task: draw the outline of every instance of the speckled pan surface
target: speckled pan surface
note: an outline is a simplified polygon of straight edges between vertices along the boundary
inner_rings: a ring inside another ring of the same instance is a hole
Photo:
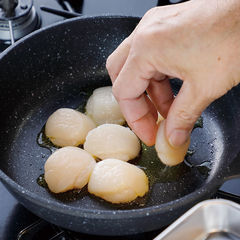
[[[43,166],[50,153],[48,149],[40,147],[37,143],[37,136],[41,130],[50,114],[60,107],[69,107],[76,108],[81,105],[95,88],[111,84],[105,68],[105,64],[107,57],[118,45],[124,38],[128,36],[138,23],[139,19],[132,17],[102,16],[79,18],[73,19],[36,32],[20,41],[0,55],[0,151],[1,155],[0,166],[0,178],[14,196],[26,207],[39,216],[51,222],[72,230],[101,235],[120,235],[137,233],[157,229],[170,223],[196,203],[211,196],[227,177],[240,173],[240,164],[238,160],[240,128],[238,127],[240,114],[240,88],[238,87],[210,106],[203,114],[203,128],[194,129],[191,146],[196,151],[188,160],[191,164],[184,163],[174,168],[167,168],[157,162],[154,174],[162,176],[162,180],[157,182],[152,186],[149,194],[138,204],[132,204],[121,206],[108,204],[83,192],[71,198],[53,195],[36,183],[38,176],[43,173]],[[202,172],[196,166],[201,164],[211,166],[210,170]],[[176,92],[180,86],[178,81],[172,81],[173,87]]]

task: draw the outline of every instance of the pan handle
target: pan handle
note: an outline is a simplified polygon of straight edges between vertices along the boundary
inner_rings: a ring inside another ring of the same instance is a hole
[[[237,178],[240,177],[240,152],[239,152],[236,157],[235,157],[227,168],[227,169],[225,176],[225,181],[233,178]]]

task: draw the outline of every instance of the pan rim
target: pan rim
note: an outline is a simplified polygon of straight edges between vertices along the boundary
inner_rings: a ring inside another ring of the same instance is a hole
[[[106,215],[110,219],[114,220],[119,219],[125,218],[129,218],[129,214],[131,214],[131,218],[137,218],[145,216],[151,217],[152,216],[162,214],[165,212],[173,211],[178,208],[187,206],[188,209],[195,204],[203,200],[209,199],[211,195],[215,193],[221,183],[219,183],[215,178],[224,180],[222,176],[211,178],[211,180],[207,182],[207,188],[206,185],[199,188],[195,191],[180,198],[172,201],[157,205],[143,208],[131,209],[124,210],[118,209],[100,210],[92,209],[86,209],[75,206],[70,206],[64,203],[60,203],[55,201],[51,199],[47,199],[32,192],[17,183],[9,177],[0,169],[0,179],[3,184],[10,185],[12,189],[24,198],[27,199],[37,205],[37,206],[46,208],[52,211],[55,211],[66,215],[78,217],[85,217],[95,219],[106,219]]]
[[[137,218],[145,216],[149,216],[157,215],[161,213],[174,210],[178,208],[187,206],[189,208],[196,203],[211,196],[221,184],[224,180],[223,176],[216,176],[212,178],[207,182],[207,186],[202,186],[196,190],[199,193],[193,192],[178,199],[158,205],[143,208],[123,210],[114,209],[108,210],[82,209],[77,207],[69,206],[63,203],[59,203],[49,199],[39,196],[35,193],[34,193],[23,187],[14,181],[1,170],[0,171],[0,180],[5,184],[11,186],[14,191],[18,192],[20,196],[29,200],[38,206],[42,206],[42,207],[62,213],[67,215],[72,216],[86,217],[94,219],[112,219],[129,218],[129,213],[132,218]],[[82,16],[56,23],[38,30],[24,37],[8,48],[0,54],[0,61],[10,52],[23,43],[29,39],[48,30],[68,23],[77,21],[82,22],[91,20],[93,21],[97,19],[115,19],[124,18],[140,20],[140,16],[135,16],[113,15],[105,14],[101,15]]]
[[[15,42],[3,51],[0,54],[0,60],[7,54],[13,50],[13,49],[19,45],[20,45],[25,41],[39,34],[48,30],[60,26],[58,25],[63,25],[68,23],[70,22],[91,20],[100,19],[123,19],[121,18],[128,19],[135,19],[140,21],[141,19],[141,17],[134,15],[122,15],[102,14],[94,14],[92,15],[88,15],[70,18],[71,19],[67,19],[61,22],[57,22],[41,28],[34,31],[23,37]]]

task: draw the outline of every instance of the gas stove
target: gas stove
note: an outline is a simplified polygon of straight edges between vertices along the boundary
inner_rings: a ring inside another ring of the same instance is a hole
[[[0,52],[1,52],[22,37],[38,29],[64,20],[81,14],[84,15],[112,14],[116,15],[141,16],[149,9],[153,7],[169,4],[174,4],[183,1],[179,0],[124,0],[80,0],[76,1],[70,0],[15,0],[8,1],[4,0],[0,0]],[[102,239],[121,240],[123,239],[144,240],[154,239],[163,229],[152,232],[132,236],[114,237],[108,237],[94,236],[72,232],[49,223],[39,218],[31,213],[21,205],[12,197],[0,182],[0,240],[12,240],[16,239],[21,240],[79,240],[96,240]],[[220,189],[215,197],[228,199],[240,203],[240,179],[233,179],[225,183]],[[11,4],[10,6],[5,3]]]

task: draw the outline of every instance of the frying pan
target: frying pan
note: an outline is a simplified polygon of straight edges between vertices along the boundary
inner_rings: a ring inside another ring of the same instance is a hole
[[[155,174],[163,174],[163,178],[151,186],[151,190],[142,204],[115,205],[109,204],[82,191],[71,198],[52,194],[46,189],[38,185],[36,181],[39,175],[43,173],[43,166],[50,153],[49,149],[39,146],[36,139],[50,114],[60,107],[66,107],[77,108],[86,97],[86,93],[98,87],[111,84],[105,68],[106,58],[118,45],[124,38],[128,36],[138,23],[139,19],[132,17],[110,16],[100,16],[96,17],[85,17],[70,19],[62,23],[40,30],[21,40],[1,54],[0,59],[0,147],[1,151],[0,170],[0,179],[10,192],[28,209],[40,217],[50,222],[71,230],[98,235],[122,235],[139,233],[158,229],[170,223],[199,201],[212,197],[225,180],[235,176],[240,173],[240,162],[239,147],[240,129],[239,125],[240,111],[240,88],[236,87],[205,110],[203,114],[203,128],[196,128],[192,134],[191,148],[196,152],[179,166],[172,168],[154,164]],[[178,80],[172,82],[173,89],[176,91],[181,87]],[[150,156],[147,161],[152,164]]]

